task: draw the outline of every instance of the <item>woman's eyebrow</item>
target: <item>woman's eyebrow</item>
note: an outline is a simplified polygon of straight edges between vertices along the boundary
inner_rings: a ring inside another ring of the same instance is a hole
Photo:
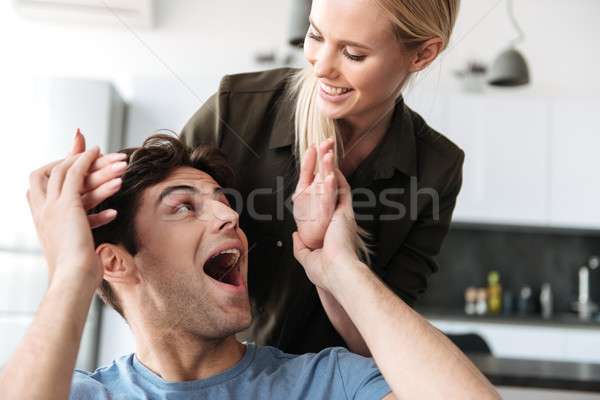
[[[348,40],[338,40],[338,43],[344,46],[356,47],[365,50],[370,51],[373,50],[369,47],[363,44],[356,42]],[[317,33],[321,34],[320,30],[319,29],[315,24],[313,20],[309,16],[309,21],[311,26],[314,28]]]

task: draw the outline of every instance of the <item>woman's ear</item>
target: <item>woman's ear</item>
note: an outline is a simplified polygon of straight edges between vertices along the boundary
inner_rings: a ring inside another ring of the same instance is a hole
[[[103,243],[97,247],[96,252],[101,259],[103,265],[104,273],[103,279],[111,283],[136,283],[139,281],[137,268],[130,253],[122,246],[108,243]]]
[[[430,39],[423,43],[414,55],[411,60],[409,68],[409,72],[417,72],[422,70],[432,63],[441,52],[444,44],[444,42],[439,36],[434,38]]]

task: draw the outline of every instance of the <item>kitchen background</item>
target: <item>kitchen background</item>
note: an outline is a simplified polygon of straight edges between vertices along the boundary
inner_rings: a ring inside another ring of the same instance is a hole
[[[507,325],[527,328],[539,312],[538,298],[543,282],[551,283],[555,315],[570,314],[579,290],[579,268],[600,252],[600,121],[600,78],[597,72],[600,59],[598,48],[600,4],[597,0],[515,0],[514,13],[526,36],[518,48],[529,64],[531,83],[510,89],[467,83],[463,72],[474,63],[489,65],[517,34],[509,20],[504,0],[463,0],[450,47],[431,68],[417,75],[405,92],[408,104],[466,151],[464,181],[453,226],[439,258],[440,272],[431,278],[429,291],[420,299],[419,310],[450,329],[478,330],[476,322],[497,321],[486,317],[454,320],[446,316],[463,315],[465,289],[469,286],[487,286],[488,272],[498,270],[503,289],[514,294],[515,313],[521,289],[528,284],[532,292],[531,319],[506,317]],[[3,129],[0,153],[0,173],[4,187],[0,201],[0,344],[0,368],[33,317],[46,283],[45,267],[24,199],[29,171],[66,153],[76,127],[88,134],[90,143],[102,143],[110,149],[140,144],[145,137],[161,128],[178,132],[195,110],[215,91],[222,74],[305,64],[302,53],[287,43],[292,0],[227,0],[210,2],[189,0],[68,1],[10,1],[0,2],[0,125]],[[126,326],[111,312],[96,304],[91,315],[87,344],[83,343],[81,366],[93,368],[133,348]],[[531,356],[525,349],[505,351],[512,356],[582,360],[600,363],[600,353],[584,351],[584,357],[565,351],[551,354],[541,350]],[[591,300],[600,302],[600,269],[589,271]],[[594,323],[581,324],[549,320],[548,324],[565,332],[575,326],[589,330]],[[504,351],[492,334],[482,332],[496,354]],[[600,324],[588,342],[600,350]],[[128,12],[126,7],[141,6],[139,13]],[[76,10],[66,3],[87,4]],[[54,9],[47,8],[49,2],[63,5]],[[49,101],[60,110],[48,109]]]

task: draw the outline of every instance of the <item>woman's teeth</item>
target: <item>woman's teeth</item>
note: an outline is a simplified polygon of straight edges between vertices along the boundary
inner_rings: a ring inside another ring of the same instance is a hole
[[[346,88],[337,88],[331,87],[319,81],[321,89],[330,95],[334,96],[342,94],[347,92],[351,90],[352,89]]]

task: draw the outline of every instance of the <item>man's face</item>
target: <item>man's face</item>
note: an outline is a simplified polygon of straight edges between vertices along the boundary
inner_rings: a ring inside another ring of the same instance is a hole
[[[140,272],[142,297],[146,315],[157,328],[182,331],[193,335],[211,339],[225,337],[247,328],[251,320],[251,316],[247,290],[247,257],[248,245],[246,237],[238,225],[238,214],[231,209],[226,198],[218,184],[206,173],[190,167],[180,167],[162,182],[146,189],[142,194],[135,222],[140,248],[134,259]]]

